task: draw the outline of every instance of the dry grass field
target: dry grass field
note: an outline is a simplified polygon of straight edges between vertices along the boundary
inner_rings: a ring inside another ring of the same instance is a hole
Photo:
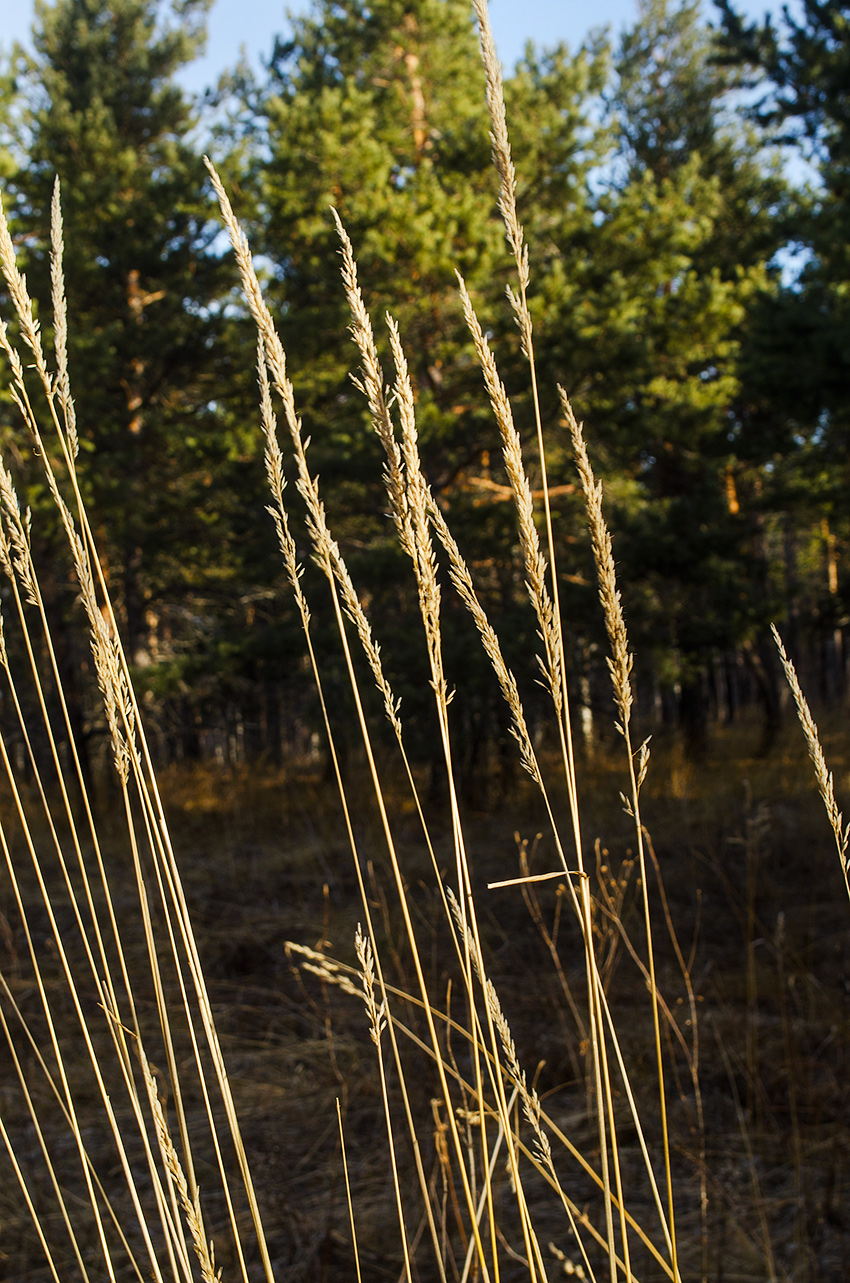
[[[157,769],[78,478],[76,413],[67,361],[59,189],[53,204],[52,342],[48,350],[4,223],[0,251],[16,322],[0,331],[13,393],[64,534],[92,652],[88,672],[102,696],[109,762],[94,782],[81,765],[30,526],[5,463],[0,469],[4,733],[0,740],[0,1022],[0,1271],[11,1280],[482,1280],[836,1280],[848,1278],[846,836],[834,797],[850,785],[846,732],[837,717],[820,741],[800,694],[789,698],[785,729],[766,757],[747,719],[719,730],[703,758],[688,758],[675,735],[646,740],[634,710],[629,642],[603,506],[581,431],[562,393],[563,424],[572,437],[610,647],[611,723],[589,758],[574,740],[540,411],[533,441],[523,447],[494,358],[462,280],[458,288],[516,510],[518,559],[540,643],[527,662],[549,699],[549,735],[531,734],[519,692],[466,561],[423,474],[403,334],[386,318],[391,370],[384,371],[345,228],[338,226],[358,385],[385,453],[387,505],[416,590],[444,787],[435,791],[407,754],[404,720],[367,613],[332,532],[283,350],[226,191],[210,168],[247,304],[257,328],[258,395],[273,518],[326,725],[324,762],[290,760],[282,770]],[[450,592],[468,609],[506,707],[519,766],[515,787],[486,789],[487,810],[459,795],[452,676],[444,664],[441,605]],[[530,262],[514,200],[515,183],[498,69],[484,3],[477,0],[500,204],[516,272],[508,292],[537,406],[533,327],[526,300]],[[325,695],[299,557],[317,563],[333,608],[357,747],[338,753],[340,703]],[[543,501],[535,505],[522,451],[533,453]],[[293,476],[300,524],[294,533],[284,476]],[[371,717],[365,685],[376,686],[382,711]]]
[[[697,767],[674,741],[657,745],[645,793],[675,944],[666,929],[659,885],[652,871],[660,991],[671,1015],[665,1038],[681,1276],[690,1279],[845,1278],[850,1247],[844,1209],[848,1187],[846,908],[800,735],[790,720],[773,755],[758,756],[758,726],[724,730]],[[316,972],[317,954],[357,970],[354,937],[361,911],[338,800],[314,765],[295,763],[275,773],[172,768],[160,781],[245,1143],[260,1196],[275,1279],[356,1279],[336,1106],[341,1105],[362,1276],[397,1279],[403,1272],[379,1083],[362,1000]],[[532,789],[518,789],[508,804],[471,815],[467,829],[493,982],[547,1117],[591,1163],[598,1157],[586,1047],[575,1016],[587,1001],[581,946],[557,883],[488,891],[487,882],[520,875],[523,840],[532,873],[548,861]],[[661,1144],[647,1028],[645,977],[629,951],[641,944],[640,897],[627,816],[613,804],[623,767],[609,751],[581,767],[589,844],[599,841],[602,873],[593,896],[597,953],[651,1148]],[[463,1216],[444,1138],[447,1126],[438,1075],[427,1051],[411,1041],[409,1084],[429,1190],[445,1236],[447,1277],[462,1272]],[[389,985],[401,995],[393,1009],[406,1038],[428,1039],[376,817],[366,803],[352,818],[369,860],[367,890]],[[437,897],[429,885],[430,858],[408,807],[398,828],[431,991],[460,1021],[458,970]],[[5,1050],[3,1120],[63,1279],[81,1276],[66,1246],[60,1210]],[[79,1037],[55,957],[46,978],[86,1124],[86,1146],[96,1168],[117,1180],[112,1140],[79,1058]],[[6,1157],[3,1166],[3,1272],[9,1280],[51,1277]],[[20,1009],[39,1041],[45,1039],[44,1019],[21,940],[20,920],[6,891],[2,907],[5,1014]],[[105,839],[130,972],[143,976],[146,960],[131,867],[121,865],[127,838],[107,825]],[[563,1274],[559,1251],[580,1266],[561,1205],[540,1177],[529,1182],[529,1200],[550,1278]],[[77,1215],[87,1196],[56,1101],[36,1073],[35,1094],[61,1187]],[[210,1153],[195,1157],[207,1225],[226,1276],[238,1276],[238,1263],[226,1249],[227,1216]],[[505,1162],[494,1170],[505,1278],[528,1274]],[[601,1196],[577,1162],[563,1153],[557,1167],[567,1194],[590,1220],[602,1218]],[[643,1185],[633,1128],[619,1099],[621,1162],[636,1191]],[[417,1205],[417,1173],[400,1135],[398,1159],[405,1205]],[[825,740],[842,782],[850,770],[839,725]],[[656,1259],[633,1252],[635,1278],[667,1278]],[[106,1061],[109,1041],[89,985],[86,1004]],[[439,857],[449,872],[452,833],[446,820],[435,830]],[[418,1236],[415,1277],[441,1278]],[[637,1222],[652,1221],[652,1204],[643,1192],[628,1204]],[[194,1094],[186,1105],[195,1129],[203,1130],[202,1102]],[[469,1061],[460,1028],[450,1049],[458,1067]],[[125,1193],[112,1200],[125,1227],[133,1211]],[[143,1021],[155,1032],[155,1001],[140,1001]],[[59,895],[56,916],[70,920],[67,898]],[[96,1260],[99,1245],[92,1235],[83,1250]],[[10,848],[18,854],[22,835],[7,831]],[[392,1107],[399,1112],[398,1086],[390,1080]],[[23,899],[38,898],[31,874]],[[124,1264],[115,1277],[136,1277]]]

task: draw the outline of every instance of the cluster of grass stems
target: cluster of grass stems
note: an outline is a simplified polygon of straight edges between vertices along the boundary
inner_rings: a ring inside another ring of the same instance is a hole
[[[691,1009],[691,1044],[686,1045],[657,985],[649,891],[653,858],[640,810],[650,748],[633,740],[630,652],[600,488],[566,393],[559,393],[583,492],[609,641],[612,691],[628,782],[621,803],[632,820],[643,922],[635,943],[619,922],[616,884],[589,868],[581,815],[528,291],[531,267],[519,219],[500,73],[484,0],[476,0],[501,211],[517,277],[506,290],[527,361],[537,437],[529,444],[541,475],[542,513],[535,511],[520,437],[496,362],[464,282],[458,277],[460,302],[478,357],[515,503],[525,583],[540,639],[539,666],[558,746],[557,769],[539,759],[515,681],[466,561],[423,474],[417,441],[416,400],[399,327],[385,317],[393,370],[387,379],[358,281],[354,250],[338,217],[342,270],[358,364],[355,379],[383,448],[388,510],[415,580],[449,800],[452,861],[448,878],[441,870],[427,814],[406,750],[403,720],[372,627],[332,532],[309,456],[285,355],[238,222],[215,170],[209,167],[257,333],[257,370],[271,513],[313,671],[360,897],[355,966],[293,942],[290,953],[301,966],[365,1005],[383,1104],[403,1278],[546,1280],[555,1269],[589,1279],[634,1280],[639,1259],[654,1277],[682,1278],[668,1122],[666,1047],[671,1039],[682,1042],[700,1114],[696,1009],[686,961],[678,951]],[[5,221],[0,232],[2,268],[17,320],[0,328],[12,392],[64,529],[90,632],[91,653],[107,719],[136,903],[115,897],[110,864],[78,754],[32,545],[30,517],[20,509],[11,473],[0,462],[0,562],[5,575],[4,606],[17,644],[0,639],[5,698],[19,719],[23,760],[0,738],[0,755],[11,807],[0,828],[8,884],[26,944],[29,983],[20,1002],[12,979],[0,973],[0,1019],[18,1095],[59,1215],[47,1234],[24,1156],[1,1113],[0,1132],[52,1278],[217,1279],[224,1259],[230,1277],[272,1279],[272,1262],[189,910],[107,584],[77,478],[78,438],[67,357],[61,209],[57,184],[52,211],[53,352],[48,354]],[[581,1040],[594,1142],[585,1153],[550,1118],[523,1065],[490,972],[454,772],[450,675],[444,670],[440,610],[446,575],[472,617],[508,709],[518,756],[536,791],[555,867],[499,883],[536,905],[534,883],[557,878],[572,912],[585,975],[583,1011],[566,987]],[[326,578],[414,980],[406,994],[390,983],[327,701],[285,497],[285,449],[294,471],[311,554]],[[398,837],[361,688],[358,647],[378,688],[431,863],[460,991],[450,1007],[431,988]],[[643,976],[656,1103],[648,1136],[608,998],[599,904]],[[432,1119],[417,1117],[410,1075],[421,1076],[426,1063],[438,1082],[443,1190],[436,1192],[421,1151]],[[847,837],[812,717],[779,642],[847,880]],[[540,1242],[535,1213],[544,1187],[563,1215],[561,1248]],[[501,1227],[504,1198],[493,1191],[496,1167],[509,1172],[513,1249]],[[705,1275],[705,1185],[701,1229],[685,1247],[691,1270]],[[111,1141],[108,1176],[92,1155],[93,1114]],[[353,1262],[358,1278],[357,1199],[345,1166]],[[414,1202],[399,1170],[401,1145],[409,1146],[420,1198]],[[125,942],[141,929],[148,964],[140,972]],[[215,1249],[205,1222],[205,1202],[219,1208]],[[623,1129],[638,1160],[623,1170]],[[416,1009],[427,1033],[416,1035],[404,1014]],[[346,1161],[344,1114],[339,1111],[341,1154]]]

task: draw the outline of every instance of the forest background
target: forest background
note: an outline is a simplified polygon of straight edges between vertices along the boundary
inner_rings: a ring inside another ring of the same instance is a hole
[[[391,305],[411,348],[425,471],[475,570],[512,659],[530,645],[522,571],[503,477],[453,274],[462,271],[490,335],[523,432],[532,425],[518,336],[500,303],[507,252],[492,193],[484,85],[471,16],[463,0],[318,1],[292,24],[260,74],[243,64],[196,100],[175,79],[202,50],[209,0],[61,0],[37,5],[31,52],[16,48],[0,80],[0,166],[7,209],[34,297],[47,297],[50,195],[56,173],[63,185],[71,359],[83,457],[81,474],[160,760],[211,759],[228,764],[316,753],[318,724],[295,611],[267,518],[251,337],[211,200],[201,155],[212,155],[233,192],[276,310],[334,529],[384,640],[419,760],[431,760],[424,658],[411,642],[412,599],[384,512],[377,442],[348,373],[347,314],[330,206],[337,208],[353,240],[367,304],[376,318]],[[635,651],[636,711],[648,728],[678,727],[698,754],[713,728],[757,707],[767,748],[780,725],[781,680],[767,626],[777,622],[813,699],[841,700],[846,686],[847,431],[850,424],[850,107],[850,5],[825,0],[750,27],[723,3],[707,21],[699,5],[642,0],[619,39],[600,29],[577,48],[530,49],[505,82],[519,179],[518,202],[536,264],[531,286],[570,669],[585,746],[597,745],[608,680],[581,505],[554,387],[562,382],[587,429],[605,492]],[[50,603],[81,742],[94,762],[106,744],[102,714],[79,680],[86,644],[73,630],[74,593],[37,460],[28,459],[10,397],[0,391],[0,445],[20,466],[35,539],[55,567]],[[456,713],[468,787],[502,760],[508,723],[459,607],[447,603],[450,663],[462,694]]]

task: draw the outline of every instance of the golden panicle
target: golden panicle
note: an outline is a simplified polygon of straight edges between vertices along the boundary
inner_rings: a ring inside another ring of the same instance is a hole
[[[0,345],[8,357],[12,369],[13,381],[10,387],[10,394],[21,415],[28,430],[35,439],[38,435],[38,427],[30,404],[24,377],[24,368],[19,354],[9,340],[7,327],[5,323],[0,320]]]
[[[387,1024],[386,999],[379,1004],[375,997],[375,973],[373,953],[370,941],[363,933],[358,923],[355,939],[355,950],[361,969],[363,996],[370,1021],[372,1039],[377,1047],[380,1043],[382,1034]]]
[[[358,281],[356,263],[351,242],[336,210],[331,209],[342,247],[342,277],[351,316],[350,332],[360,354],[362,364],[360,377],[352,376],[353,383],[366,397],[370,410],[373,426],[384,448],[386,457],[385,480],[393,518],[403,540],[406,532],[405,489],[402,474],[401,453],[395,435],[370,317],[364,303]]]
[[[841,865],[850,896],[848,846],[850,842],[850,824],[845,826],[842,813],[839,809],[835,798],[833,774],[829,771],[820,741],[818,729],[801,688],[794,665],[787,653],[777,629],[770,625],[787,680],[797,707],[798,715],[806,741],[809,755],[814,767],[817,784],[832,828]]]
[[[523,229],[518,219],[515,196],[516,179],[507,128],[502,73],[489,18],[487,0],[472,0],[479,29],[479,39],[486,80],[487,103],[491,121],[491,138],[493,158],[499,177],[499,207],[505,226],[507,238],[516,261],[522,291],[527,288],[529,277],[527,248],[524,243]]]
[[[396,374],[393,392],[399,413],[401,432],[401,454],[403,462],[405,499],[405,522],[398,527],[401,544],[416,564],[424,547],[430,548],[430,537],[427,518],[427,488],[422,471],[418,447],[418,431],[416,425],[414,396],[407,362],[397,325],[393,317],[387,312],[386,319]],[[433,556],[427,559],[433,564]]]
[[[533,748],[515,678],[505,662],[498,637],[478,599],[469,569],[443,516],[435,502],[430,500],[430,517],[439,538],[449,557],[449,574],[460,596],[473,618],[511,714],[511,732],[519,746],[522,766],[542,789],[543,783],[537,758]]]
[[[474,8],[479,29],[479,40],[486,81],[486,95],[491,124],[492,155],[499,179],[499,197],[498,204],[505,228],[506,236],[514,258],[520,286],[518,295],[509,285],[505,290],[521,334],[523,354],[532,361],[532,324],[527,302],[527,291],[530,279],[528,249],[518,216],[516,202],[516,175],[513,163],[507,127],[502,74],[491,27],[487,0],[474,0]]]
[[[399,411],[402,438],[401,449],[405,490],[405,519],[400,533],[402,546],[411,556],[417,583],[421,613],[436,680],[443,685],[440,634],[441,595],[428,513],[430,493],[422,471],[418,445],[414,398],[408,365],[396,322],[388,313],[387,322],[396,375],[393,392]]]
[[[46,470],[54,502],[62,519],[70,547],[81,598],[90,626],[90,641],[98,685],[102,696],[112,743],[114,764],[123,784],[128,781],[135,735],[135,709],[122,659],[121,644],[99,604],[89,555],[77,530],[72,516],[59,491],[52,470]]]
[[[541,666],[559,717],[562,705],[562,691],[559,672],[560,626],[546,583],[546,561],[542,552],[534,515],[532,493],[523,462],[521,442],[515,426],[509,398],[499,375],[493,354],[474,309],[463,278],[457,273],[465,319],[470,330],[482,370],[490,401],[501,435],[504,461],[518,515],[518,526],[525,567],[527,591],[537,616],[546,656]]]
[[[283,470],[283,458],[277,435],[277,420],[273,410],[263,340],[259,337],[257,349],[257,367],[260,396],[261,421],[265,443],[264,459],[268,483],[275,503],[266,507],[273,519],[284,564],[305,628],[309,626],[310,617],[309,607],[301,585],[302,570],[298,562],[296,548],[291,532],[283,497],[286,482]]]
[[[71,392],[67,350],[67,310],[63,266],[64,246],[60,183],[57,175],[55,180],[51,204],[51,287],[54,324],[54,347],[57,365],[57,386],[60,404],[62,408],[69,451],[72,459],[78,455],[79,445],[77,432],[75,408]]]
[[[309,947],[290,941],[285,941],[285,949],[288,957],[296,956],[296,958],[305,959],[298,964],[304,970],[316,975],[325,982],[332,984],[351,996],[361,997],[361,990],[356,987],[352,978],[358,975],[357,971],[344,965]]]
[[[146,1086],[149,1103],[152,1112],[158,1143],[163,1160],[176,1188],[199,1264],[203,1283],[221,1283],[221,1268],[216,1272],[213,1243],[206,1238],[201,1211],[199,1191],[195,1188],[194,1195],[190,1193],[186,1177],[168,1128],[155,1077],[140,1043],[137,1043],[137,1050]]]
[[[596,483],[587,452],[581,427],[576,420],[565,391],[559,387],[559,394],[570,431],[579,475],[585,499],[586,511],[597,571],[600,598],[604,611],[611,653],[608,663],[614,689],[615,701],[620,714],[620,727],[624,731],[630,719],[632,695],[630,678],[633,660],[628,648],[628,641],[620,594],[617,588],[615,567],[610,533],[604,518],[602,506],[602,483]]]
[[[5,527],[3,538],[3,551],[0,556],[4,568],[11,578],[13,569],[19,581],[24,598],[30,605],[38,605],[38,598],[30,547],[30,533],[31,517],[29,513],[22,514],[11,475],[0,459],[0,506]]]
[[[2,203],[0,198],[0,268],[6,281],[19,321],[23,337],[34,356],[37,370],[47,390],[52,386],[44,356],[39,324],[35,316],[33,303],[28,293],[25,278],[18,269],[14,247]]]

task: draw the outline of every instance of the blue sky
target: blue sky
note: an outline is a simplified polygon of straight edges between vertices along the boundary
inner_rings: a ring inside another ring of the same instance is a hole
[[[529,38],[539,45],[551,45],[565,39],[574,48],[592,27],[609,23],[615,32],[632,21],[636,12],[635,0],[491,0],[491,20],[503,65],[510,69],[521,55]],[[310,5],[302,0],[252,0],[216,0],[209,21],[209,38],[206,56],[185,70],[180,79],[188,90],[199,91],[216,80],[221,71],[236,64],[243,44],[251,61],[258,66],[261,57],[270,52],[274,35],[287,29],[285,14],[287,7],[296,12],[305,11]],[[26,42],[34,14],[34,0],[2,0],[3,18],[0,27],[0,47],[7,53],[14,39]],[[764,6],[756,0],[744,0],[740,7],[750,13],[761,13]]]

